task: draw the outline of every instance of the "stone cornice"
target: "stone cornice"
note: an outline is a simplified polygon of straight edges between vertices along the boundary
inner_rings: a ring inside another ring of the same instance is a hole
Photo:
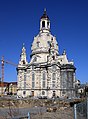
[[[61,65],[61,70],[66,69],[72,70],[70,69],[76,70],[75,66],[71,64],[65,64]]]

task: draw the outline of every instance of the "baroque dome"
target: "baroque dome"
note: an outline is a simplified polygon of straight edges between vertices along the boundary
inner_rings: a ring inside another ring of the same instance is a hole
[[[51,34],[50,29],[50,21],[48,16],[46,12],[46,9],[44,9],[44,12],[40,20],[40,30],[39,34],[35,37],[34,38],[31,49],[32,50],[32,54],[30,55],[33,55],[41,53],[47,53],[48,54],[49,53],[49,49],[51,44],[51,42],[53,39],[54,49],[58,55],[58,44],[56,40],[56,37]]]
[[[53,38],[54,48],[56,51],[57,53],[58,51],[58,45],[56,39],[57,38],[52,35],[50,34],[52,33],[40,33],[42,34],[38,34],[35,38],[34,36],[34,40],[32,44],[31,51],[32,49],[32,54],[31,55],[35,54],[36,52],[36,54],[43,53],[48,53],[49,51],[50,46],[51,42],[51,41]]]

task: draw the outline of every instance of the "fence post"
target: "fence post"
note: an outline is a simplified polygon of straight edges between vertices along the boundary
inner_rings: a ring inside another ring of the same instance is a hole
[[[87,119],[88,119],[88,96],[87,98]]]
[[[28,111],[28,119],[30,119],[30,113]]]
[[[74,119],[77,119],[77,113],[76,104],[74,104]]]

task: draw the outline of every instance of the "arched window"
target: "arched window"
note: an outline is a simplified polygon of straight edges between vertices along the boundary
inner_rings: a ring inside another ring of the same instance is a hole
[[[43,72],[43,78],[42,82],[42,86],[44,89],[46,85],[45,82],[46,77],[45,76],[45,72]]]
[[[47,26],[49,29],[49,22],[47,22]]]
[[[39,40],[37,43],[37,47],[39,47],[39,42],[40,44]]]
[[[36,62],[37,61],[37,57],[34,57],[33,62]]]
[[[42,28],[45,27],[45,21],[42,21]]]
[[[56,78],[56,73],[53,73],[52,76],[52,80],[55,80]]]
[[[45,91],[42,91],[42,95],[45,95]]]
[[[56,74],[54,72],[52,75],[52,88],[55,88],[56,80]]]
[[[36,74],[32,73],[32,88],[36,87],[35,86],[35,75]]]
[[[57,96],[56,95],[55,91],[53,91],[53,97]]]
[[[25,61],[25,60],[23,60],[23,64],[27,63]]]
[[[51,45],[50,41],[47,41],[48,46],[50,47],[50,43]]]
[[[24,90],[26,87],[26,74],[24,74]]]
[[[26,93],[26,91],[23,91],[23,95],[27,94]]]
[[[54,55],[52,56],[53,60],[55,60],[55,56]]]
[[[43,72],[43,79],[45,82],[45,72]]]

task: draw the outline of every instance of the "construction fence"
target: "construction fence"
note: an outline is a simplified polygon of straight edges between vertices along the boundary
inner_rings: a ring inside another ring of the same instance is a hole
[[[85,101],[74,105],[74,119],[88,119],[88,97]]]

